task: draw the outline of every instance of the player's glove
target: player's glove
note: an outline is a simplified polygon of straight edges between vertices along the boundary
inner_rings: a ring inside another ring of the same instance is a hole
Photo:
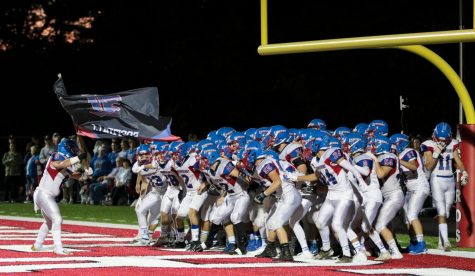
[[[93,173],[93,169],[90,167],[88,167],[85,171],[84,173],[88,176],[91,176]]]
[[[464,186],[467,184],[468,184],[468,175],[467,171],[463,171],[462,173],[461,180],[461,185]]]
[[[264,192],[262,192],[258,194],[254,197],[254,201],[259,204],[262,204],[264,200],[267,196]]]
[[[437,142],[433,152],[432,156],[434,159],[438,159],[441,153],[442,152],[444,151],[446,146],[445,142]]]

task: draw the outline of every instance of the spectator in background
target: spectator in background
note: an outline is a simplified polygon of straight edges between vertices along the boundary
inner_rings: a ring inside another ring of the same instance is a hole
[[[103,145],[99,149],[98,154],[94,156],[90,162],[90,166],[93,170],[92,181],[92,183],[99,182],[98,179],[100,177],[109,174],[112,170],[112,166],[108,158],[107,157],[107,147]]]
[[[118,156],[119,158],[119,154],[121,150],[120,143],[120,141],[116,139],[113,139],[111,142],[111,150],[108,154],[108,157],[113,167],[116,167],[116,160]]]
[[[22,176],[24,165],[23,159],[20,153],[17,151],[15,143],[9,143],[9,151],[3,155],[2,163],[4,167],[5,171],[4,185],[5,197],[5,201],[13,202],[14,201],[18,201],[18,194],[21,188],[23,188],[23,181]]]
[[[119,156],[122,157],[127,158],[127,154],[130,147],[129,145],[128,138],[123,138],[120,143],[121,151],[119,152]]]
[[[52,138],[53,144],[55,148],[55,152],[57,150],[58,146],[58,145],[60,142],[62,138],[62,137],[59,133],[55,132],[54,134],[53,132]]]
[[[42,164],[43,168],[44,168],[50,156],[55,150],[56,148],[51,137],[51,136],[48,135],[44,137],[44,146],[41,148],[39,156],[40,163]]]
[[[115,178],[114,185],[111,194],[112,201],[112,205],[122,205],[127,203],[127,191],[132,179],[132,175],[131,166],[129,160],[119,157],[117,157],[122,159],[122,165],[119,169]]]
[[[128,149],[126,158],[130,161],[131,164],[135,163],[136,155],[136,150],[139,145],[139,141],[137,139],[133,138],[129,138],[128,141],[129,145],[129,149]]]
[[[33,195],[34,191],[38,185],[43,172],[42,167],[39,156],[38,146],[34,144],[30,146],[30,157],[27,161],[25,170],[26,174],[26,182],[25,186],[26,200],[28,202],[33,202]]]
[[[421,149],[421,145],[423,141],[421,137],[418,135],[414,135],[416,136],[412,136],[410,142],[410,147],[414,149],[418,152],[422,154]]]
[[[130,164],[134,164],[135,163],[136,155],[136,150],[139,145],[139,141],[137,139],[130,137],[129,139],[128,137],[129,148],[126,156],[130,163]],[[129,203],[131,204],[134,202],[139,198],[139,194],[137,193],[135,188],[135,184],[137,180],[137,174],[133,173],[135,174],[132,174],[132,178],[131,183],[133,183],[133,185],[131,185],[131,189],[129,189]]]

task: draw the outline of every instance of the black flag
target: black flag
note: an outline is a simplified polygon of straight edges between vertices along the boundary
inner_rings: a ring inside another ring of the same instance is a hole
[[[155,87],[148,87],[131,90],[123,91],[111,94],[102,95],[92,94],[70,95],[67,94],[64,83],[60,74],[59,79],[53,84],[54,91],[63,107],[71,116],[78,135],[86,136],[90,138],[136,137],[142,139],[165,140],[176,140],[180,137],[172,136],[170,131],[171,117],[159,117],[159,108],[158,89]]]

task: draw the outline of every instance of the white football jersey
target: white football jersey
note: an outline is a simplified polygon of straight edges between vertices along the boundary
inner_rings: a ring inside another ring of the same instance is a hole
[[[388,173],[384,179],[380,179],[381,187],[381,191],[384,195],[391,192],[395,190],[401,189],[399,181],[399,167],[400,167],[398,158],[395,154],[391,153],[386,153],[378,156],[378,160],[381,166],[386,166],[391,167],[391,171]]]
[[[459,145],[457,139],[452,139],[450,143],[446,146],[445,150],[441,153],[439,159],[438,157],[438,162],[432,171],[432,174],[435,174],[437,176],[441,176],[445,177],[453,175],[453,165],[454,153],[459,154],[455,152],[458,151]],[[436,142],[432,140],[426,140],[421,145],[421,150],[424,152],[429,151],[433,153],[436,146]]]
[[[399,159],[408,162],[415,160],[418,166],[416,172],[413,172],[401,164],[400,168],[401,168],[402,172],[405,176],[406,181],[406,185],[409,190],[415,190],[418,186],[422,186],[428,188],[429,185],[425,175],[424,165],[421,157],[419,153],[415,150],[411,148],[407,148],[399,154]]]
[[[293,142],[286,145],[279,154],[279,159],[284,160],[288,161],[286,162],[291,162],[291,160],[302,155],[303,151],[303,148],[301,143]]]
[[[328,191],[345,191],[352,190],[352,188],[348,178],[347,173],[341,166],[336,163],[339,160],[344,157],[342,150],[338,148],[328,148],[323,154],[320,158],[314,157],[311,162],[312,169],[316,172],[318,171],[328,186]]]
[[[245,190],[239,180],[229,174],[234,170],[235,167],[232,161],[225,158],[219,157],[216,162],[218,163],[213,171],[210,167],[209,171],[209,176],[214,184],[218,187],[225,190],[229,194],[236,194],[240,193]]]
[[[263,184],[267,187],[271,185],[272,181],[269,175],[272,171],[276,171],[279,175],[281,180],[281,186],[275,192],[277,197],[279,197],[294,189],[295,189],[295,185],[291,182],[284,178],[281,172],[282,168],[280,166],[277,161],[270,157],[266,157],[263,161],[261,161],[254,171],[254,175],[264,181],[260,183]]]
[[[188,155],[183,161],[181,165],[175,162],[175,166],[174,167],[178,175],[182,178],[187,189],[187,191],[197,191],[201,184],[200,179],[200,172],[196,166],[197,165],[197,161],[194,155]]]
[[[53,195],[56,196],[60,194],[60,188],[61,184],[67,180],[77,169],[81,165],[78,163],[63,169],[57,169],[53,167],[51,163],[55,161],[62,161],[68,159],[60,153],[56,152],[57,153],[52,154],[48,160],[46,164],[44,172],[39,184],[39,187],[41,190]]]

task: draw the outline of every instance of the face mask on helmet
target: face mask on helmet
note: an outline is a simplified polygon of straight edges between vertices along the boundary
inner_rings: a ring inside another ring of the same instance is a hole
[[[208,149],[204,149],[201,153],[201,156],[199,160],[200,164],[199,166],[201,171],[207,170],[214,164],[219,157],[219,152],[217,148],[206,148]]]
[[[407,135],[403,134],[395,134],[390,137],[390,142],[391,142],[393,146],[392,148],[396,151],[394,152],[400,153],[406,149],[409,145],[409,138]]]
[[[78,155],[79,149],[77,144],[73,141],[68,139],[63,139],[58,145],[58,152],[59,152],[67,158],[70,158]]]
[[[444,122],[440,122],[442,123],[437,124],[434,130],[433,135],[433,140],[444,147],[451,143],[452,137],[451,126]]]
[[[351,133],[346,136],[345,139],[347,142],[347,144],[351,154],[361,153],[365,151],[366,149],[366,141],[364,137],[360,134],[358,133]]]
[[[143,165],[151,163],[152,159],[152,156],[149,144],[141,144],[137,149],[137,160],[139,164],[139,165]]]

